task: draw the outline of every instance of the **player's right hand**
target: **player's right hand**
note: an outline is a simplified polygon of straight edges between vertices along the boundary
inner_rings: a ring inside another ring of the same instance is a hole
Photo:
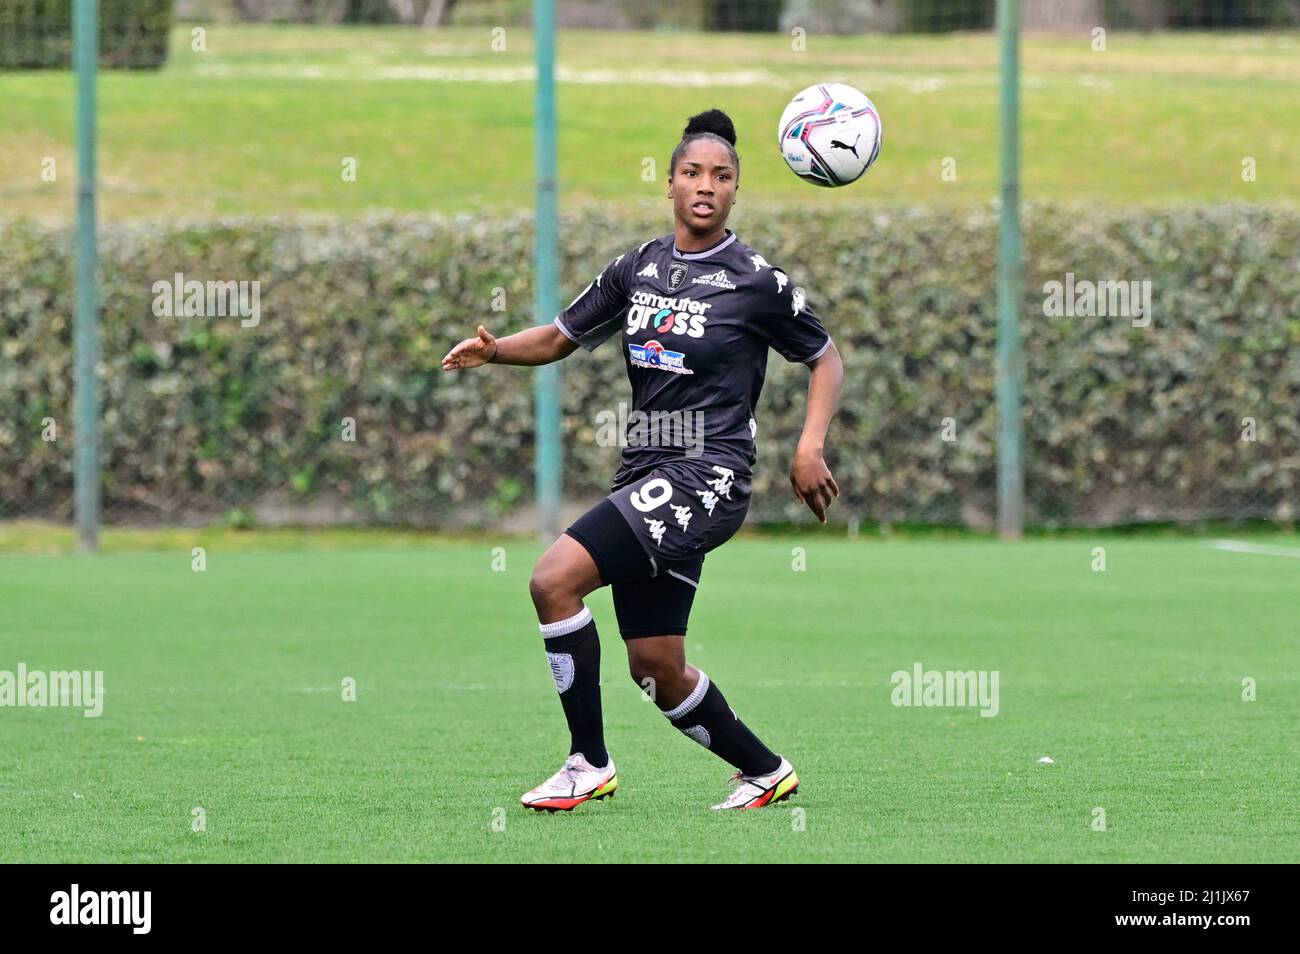
[[[466,339],[455,346],[442,360],[443,371],[468,369],[480,366],[492,360],[499,349],[495,338],[481,324],[477,330],[477,336]]]

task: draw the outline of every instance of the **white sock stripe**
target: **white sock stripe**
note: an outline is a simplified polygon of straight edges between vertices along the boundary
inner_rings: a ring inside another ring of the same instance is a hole
[[[539,628],[542,638],[547,639],[572,633],[586,625],[593,618],[590,610],[584,605],[581,611],[573,616],[556,622],[539,624]]]
[[[694,709],[703,698],[709,687],[709,679],[704,671],[700,670],[700,677],[696,686],[684,701],[673,709],[662,713],[671,721],[680,718]]]

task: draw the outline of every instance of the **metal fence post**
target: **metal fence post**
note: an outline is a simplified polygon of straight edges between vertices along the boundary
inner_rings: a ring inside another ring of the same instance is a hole
[[[1020,0],[997,0],[997,25],[1000,45],[1001,83],[1000,123],[1001,135],[1001,192],[997,292],[998,531],[1004,538],[1018,538],[1022,535],[1024,515],[1024,477],[1022,448],[1021,389],[1023,366],[1019,317],[1023,282],[1020,210],[1019,47],[1020,23]]]
[[[538,324],[550,323],[558,312],[557,280],[558,276],[557,180],[554,62],[555,26],[553,0],[534,0],[534,40],[536,71],[536,132],[535,319]],[[546,542],[559,534],[562,503],[561,370],[558,363],[537,368],[535,372],[535,492],[539,516],[539,533]]]
[[[77,96],[76,141],[78,175],[75,250],[75,412],[75,445],[74,478],[75,518],[80,549],[94,552],[98,547],[101,494],[100,459],[100,391],[96,371],[100,354],[100,325],[98,309],[96,222],[96,82],[98,51],[98,0],[75,0],[73,30]]]

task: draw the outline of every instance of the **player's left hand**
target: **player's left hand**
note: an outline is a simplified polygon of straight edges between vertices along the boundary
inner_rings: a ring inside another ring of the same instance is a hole
[[[790,479],[797,499],[807,504],[822,523],[826,523],[826,511],[834,498],[839,496],[839,487],[825,464],[821,451],[799,447],[796,452],[790,471]]]

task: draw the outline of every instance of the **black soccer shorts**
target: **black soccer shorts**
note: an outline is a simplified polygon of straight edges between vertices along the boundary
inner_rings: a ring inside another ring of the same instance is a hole
[[[599,571],[603,582],[611,587],[614,607],[621,636],[625,639],[666,635],[685,635],[689,616],[704,561],[704,554],[677,561],[657,561],[653,564],[629,524],[613,501],[607,498],[579,518],[565,531],[589,552]]]

